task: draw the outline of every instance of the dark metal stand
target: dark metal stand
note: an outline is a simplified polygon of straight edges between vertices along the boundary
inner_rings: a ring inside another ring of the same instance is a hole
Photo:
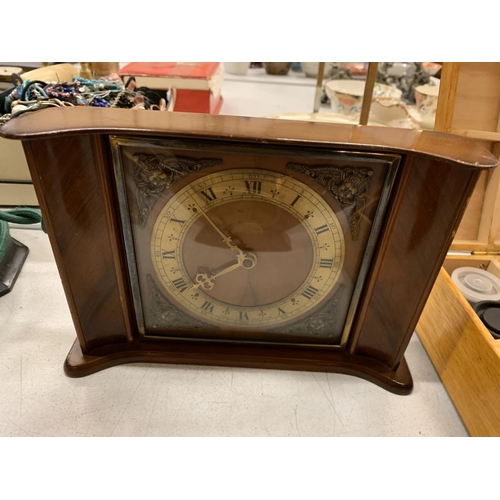
[[[4,257],[0,262],[0,297],[11,291],[20,273],[29,252],[29,248],[13,238],[8,234],[7,247]]]

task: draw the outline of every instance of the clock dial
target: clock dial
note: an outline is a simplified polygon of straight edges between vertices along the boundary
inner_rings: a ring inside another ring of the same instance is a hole
[[[129,283],[138,333],[146,339],[185,340],[213,342],[260,343],[343,347],[348,342],[370,264],[397,166],[398,157],[348,151],[335,153],[297,148],[287,149],[260,145],[257,151],[248,145],[223,144],[214,149],[212,142],[183,139],[165,141],[115,138],[113,150]]]
[[[317,192],[295,178],[272,171],[260,169],[233,169],[206,175],[188,184],[170,198],[157,217],[151,236],[151,257],[156,275],[168,299],[196,318],[221,328],[266,329],[293,323],[319,307],[332,293],[342,270],[345,253],[345,244],[341,226],[333,210]]]

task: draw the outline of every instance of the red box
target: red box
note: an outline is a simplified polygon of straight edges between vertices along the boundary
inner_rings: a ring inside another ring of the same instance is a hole
[[[173,111],[216,114],[220,112],[222,104],[221,88],[224,75],[222,66],[220,62],[134,62],[126,65],[118,72],[125,81],[129,77],[134,77],[138,86],[161,90],[176,89],[176,98]]]

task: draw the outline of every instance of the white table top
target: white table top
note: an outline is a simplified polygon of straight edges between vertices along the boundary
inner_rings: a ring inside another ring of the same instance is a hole
[[[409,345],[406,356],[414,381],[414,392],[408,396],[394,395],[369,382],[347,375],[238,368],[221,368],[150,364],[131,364],[114,367],[80,379],[67,378],[63,372],[63,362],[76,336],[47,235],[37,229],[11,229],[12,236],[29,247],[30,253],[13,290],[0,299],[0,436],[466,436],[466,431],[418,338],[414,335]]]

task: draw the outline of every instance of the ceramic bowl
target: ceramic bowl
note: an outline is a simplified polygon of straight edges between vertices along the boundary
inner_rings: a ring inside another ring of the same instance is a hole
[[[414,129],[418,128],[419,124],[410,113],[407,107],[401,103],[396,103],[386,102],[377,98],[374,98],[370,110],[370,119],[384,124],[388,126],[402,128],[410,128]]]
[[[246,75],[251,63],[249,62],[224,62],[224,67],[227,72],[228,73],[236,75]]]
[[[326,83],[325,88],[327,95],[331,102],[332,110],[336,113],[352,116],[358,115],[361,111],[365,85],[365,81],[357,80],[332,80]],[[396,103],[400,101],[402,94],[401,90],[379,83],[375,83],[373,93],[373,97],[386,102]]]
[[[364,80],[367,76],[368,67],[368,63],[358,62],[350,62],[342,64],[342,69],[345,71],[349,71],[352,79],[360,79]]]
[[[410,63],[400,62],[393,62],[390,67],[387,68],[387,74],[390,76],[397,77],[395,78],[400,78],[406,75],[411,68],[412,65]]]
[[[301,62],[300,64],[302,69],[307,77],[312,78],[317,78],[319,70],[319,62]],[[334,64],[330,62],[326,62],[324,68],[323,76],[327,75],[331,70]]]
[[[422,62],[421,64],[422,68],[429,76],[433,76],[436,75],[439,70],[442,69],[442,65],[432,62]]]
[[[264,62],[264,67],[267,73],[271,75],[280,75],[282,76],[287,75],[292,65],[292,62]]]
[[[431,85],[424,85],[415,87],[415,92],[416,108],[419,113],[423,116],[427,116],[431,115],[435,116],[437,108],[439,90],[439,86]]]

